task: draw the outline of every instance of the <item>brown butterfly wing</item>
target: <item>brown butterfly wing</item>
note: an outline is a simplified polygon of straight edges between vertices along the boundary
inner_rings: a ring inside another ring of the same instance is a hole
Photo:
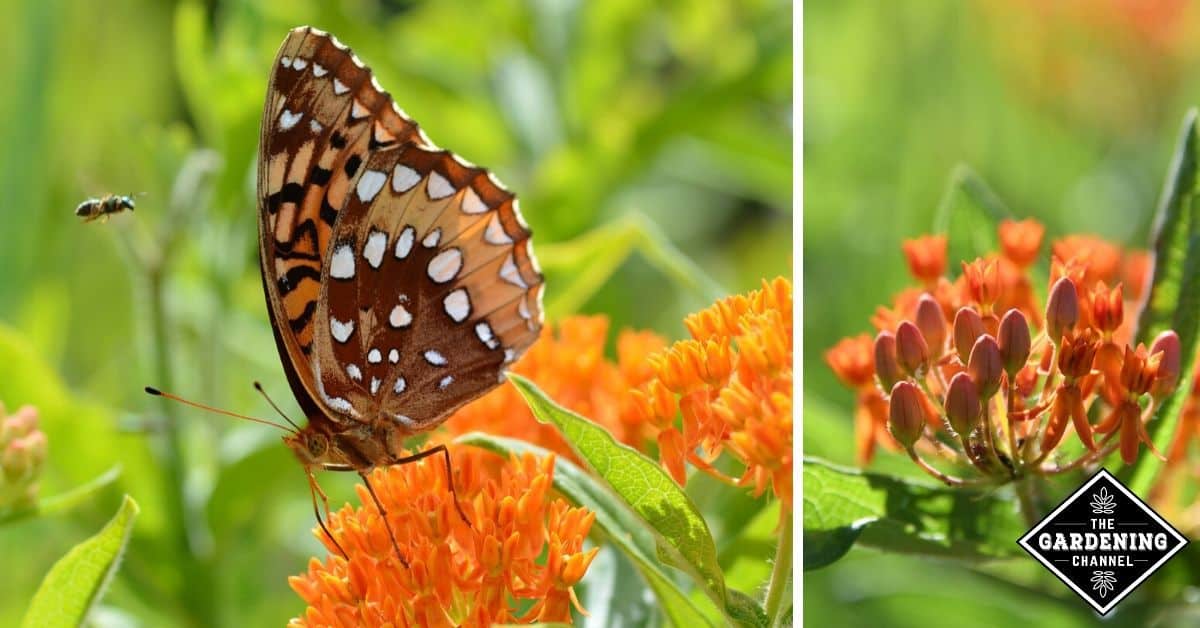
[[[309,417],[343,426],[389,420],[405,433],[436,426],[455,409],[498,384],[503,368],[533,343],[541,326],[541,278],[514,198],[488,174],[435,147],[380,88],[367,67],[335,39],[311,28],[292,30],[277,56],[264,110],[259,177],[261,259],[265,288],[279,350],[294,392]]]

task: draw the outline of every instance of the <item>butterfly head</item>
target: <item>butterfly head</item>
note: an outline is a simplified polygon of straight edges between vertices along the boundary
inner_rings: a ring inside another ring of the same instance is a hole
[[[312,429],[305,429],[283,437],[284,442],[296,455],[304,466],[317,466],[331,461],[330,440],[326,434]]]

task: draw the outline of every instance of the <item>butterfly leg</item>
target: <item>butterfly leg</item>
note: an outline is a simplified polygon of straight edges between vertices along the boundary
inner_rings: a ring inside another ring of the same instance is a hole
[[[327,496],[319,486],[313,473],[309,470],[308,475],[310,490],[310,494],[312,501],[313,511],[317,521],[327,537],[334,545],[342,556],[349,561],[349,556],[341,546],[328,528],[321,515],[317,500],[317,495],[320,495],[325,506],[327,518],[329,515],[329,508]]]
[[[385,526],[387,530],[395,552],[402,565],[407,569],[409,565],[403,556],[398,546],[394,533],[388,520],[387,513],[384,507],[378,498],[368,479],[367,471],[359,470],[358,472],[374,502],[379,512]]]
[[[444,443],[431,448],[410,456],[397,458],[391,461],[390,464],[399,465],[415,462],[432,455],[439,453],[443,455],[448,487],[453,498],[456,509],[461,518],[469,527],[473,525],[462,508],[454,485],[453,478],[451,460],[447,448]]]

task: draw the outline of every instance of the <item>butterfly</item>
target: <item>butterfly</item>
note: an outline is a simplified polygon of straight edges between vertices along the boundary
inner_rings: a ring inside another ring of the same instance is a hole
[[[99,218],[104,222],[109,216],[126,210],[133,211],[135,206],[132,197],[128,195],[118,195],[108,194],[98,199],[88,199],[79,204],[75,210],[75,215],[84,219],[83,222],[90,222]]]
[[[366,478],[371,469],[442,454],[449,475],[450,460],[444,444],[406,457],[405,438],[437,427],[457,409],[504,382],[505,370],[537,339],[543,323],[542,293],[544,284],[516,198],[491,173],[437,147],[380,86],[368,67],[335,37],[311,27],[292,29],[278,51],[268,85],[261,127],[257,180],[260,261],[264,291],[277,348],[292,391],[308,422],[284,438],[308,474],[314,512],[325,534],[337,545],[321,517],[316,495],[329,502],[315,481],[313,470],[355,471],[361,476],[388,528],[387,515]],[[397,556],[405,563],[393,536]]]

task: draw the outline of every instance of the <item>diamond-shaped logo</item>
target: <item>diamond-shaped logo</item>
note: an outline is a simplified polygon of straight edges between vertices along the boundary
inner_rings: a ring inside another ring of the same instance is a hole
[[[1186,546],[1188,540],[1172,527],[1106,470],[1102,469],[1020,539],[1019,544],[1101,614],[1106,614],[1168,560]]]

